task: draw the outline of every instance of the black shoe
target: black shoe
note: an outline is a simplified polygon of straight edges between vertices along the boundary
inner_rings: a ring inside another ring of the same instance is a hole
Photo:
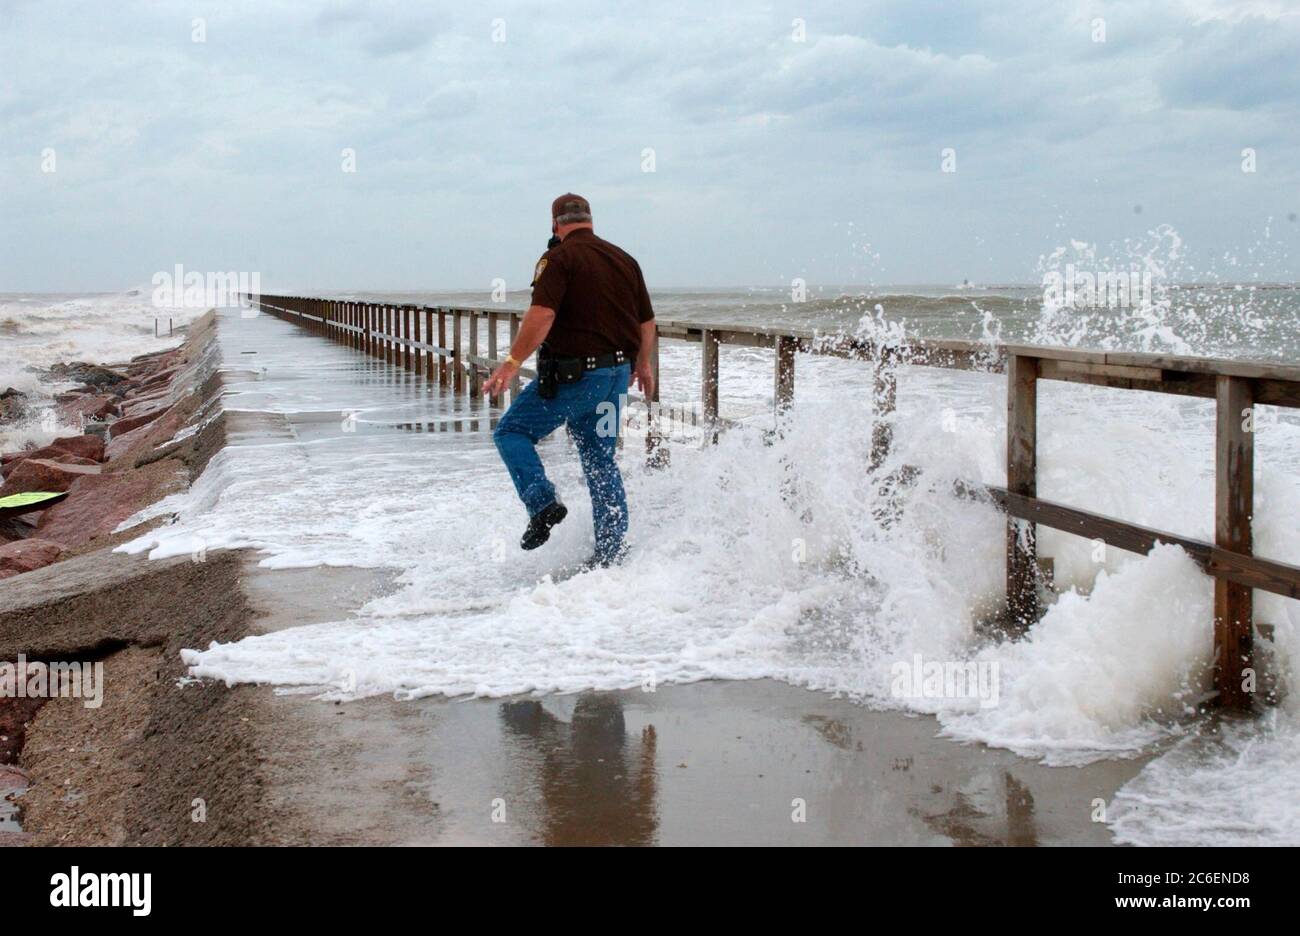
[[[529,524],[520,542],[521,548],[525,550],[537,549],[549,539],[551,529],[562,521],[567,515],[567,509],[562,503],[555,501],[530,518]]]
[[[612,558],[600,558],[597,554],[593,554],[580,564],[578,568],[580,572],[585,572],[592,571],[599,568],[609,568],[621,564],[626,556],[625,548]]]

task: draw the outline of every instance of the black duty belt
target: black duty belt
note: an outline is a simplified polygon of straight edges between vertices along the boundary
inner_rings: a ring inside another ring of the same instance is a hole
[[[538,354],[538,394],[543,399],[551,399],[555,397],[558,386],[572,384],[580,381],[585,373],[597,369],[617,367],[627,362],[628,356],[625,352],[619,351],[603,355],[569,356],[553,355],[544,343]]]
[[[627,357],[623,351],[617,351],[609,354],[594,356],[580,356],[584,370],[591,370],[621,366],[627,361]]]

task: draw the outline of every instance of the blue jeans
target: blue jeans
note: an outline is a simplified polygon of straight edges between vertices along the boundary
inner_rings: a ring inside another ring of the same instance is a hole
[[[519,495],[531,517],[556,500],[555,488],[546,475],[535,444],[566,422],[580,457],[591,500],[597,559],[603,563],[618,559],[629,522],[624,488],[615,458],[622,401],[629,385],[630,364],[615,367],[587,371],[577,383],[557,386],[557,397],[546,401],[538,395],[536,380],[526,386],[499,421],[493,438]]]

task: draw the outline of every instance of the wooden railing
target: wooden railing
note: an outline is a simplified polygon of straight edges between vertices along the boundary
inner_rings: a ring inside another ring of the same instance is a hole
[[[701,344],[703,422],[714,429],[724,423],[719,414],[719,349],[722,344],[774,349],[774,407],[778,415],[794,400],[796,352],[865,361],[874,367],[876,414],[869,470],[877,470],[887,454],[899,366],[928,366],[1006,374],[1007,384],[1007,486],[961,485],[959,493],[989,500],[1007,513],[1006,546],[1007,627],[1021,633],[1039,617],[1036,528],[1039,524],[1142,554],[1161,542],[1180,545],[1215,583],[1215,684],[1221,705],[1237,710],[1251,708],[1253,677],[1253,588],[1300,600],[1300,567],[1254,556],[1251,530],[1254,501],[1253,451],[1256,404],[1300,408],[1300,367],[1260,362],[1024,345],[999,345],[957,340],[910,340],[882,342],[802,330],[660,320],[660,337]],[[1216,400],[1215,539],[1211,544],[1037,498],[1037,386],[1043,380],[1198,397]],[[523,315],[516,311],[386,304],[349,300],[265,295],[251,299],[261,309],[466,394],[476,394],[516,335]],[[480,322],[487,325],[487,354],[480,354]],[[499,327],[508,326],[507,344],[500,345]]]

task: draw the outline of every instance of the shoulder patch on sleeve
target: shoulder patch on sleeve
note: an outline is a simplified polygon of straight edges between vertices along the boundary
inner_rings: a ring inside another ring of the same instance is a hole
[[[535,283],[541,276],[546,267],[548,262],[547,258],[543,257],[537,262],[534,272],[533,279]]]

